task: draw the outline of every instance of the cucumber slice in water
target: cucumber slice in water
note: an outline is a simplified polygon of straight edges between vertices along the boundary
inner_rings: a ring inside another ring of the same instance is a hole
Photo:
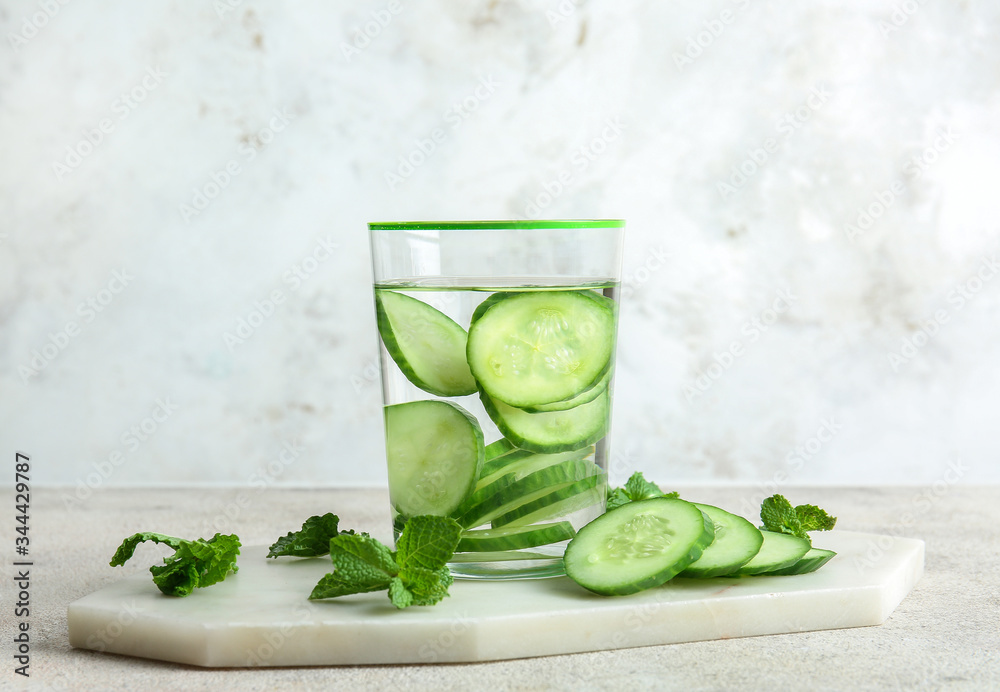
[[[516,447],[509,441],[502,437],[501,439],[486,446],[485,451],[485,460],[488,462],[496,458],[504,456],[511,452],[516,450]]]
[[[611,369],[609,369],[597,384],[584,392],[568,400],[534,406],[524,407],[523,410],[529,413],[535,413],[559,411],[563,411],[571,409],[594,400],[603,393],[607,389],[611,376]]]
[[[427,514],[448,516],[474,491],[484,460],[484,440],[480,425],[473,416],[458,405],[444,401],[425,400],[388,406],[384,409],[390,500],[397,512],[406,517]]]
[[[589,446],[582,449],[573,451],[553,454],[537,454],[524,450],[517,450],[497,458],[488,461],[484,464],[477,486],[477,490],[493,482],[503,476],[514,474],[518,478],[522,478],[529,474],[546,467],[566,461],[589,459],[594,451],[594,446]]]
[[[762,530],[763,542],[760,551],[750,560],[737,570],[731,573],[732,576],[743,576],[754,575],[783,569],[791,566],[800,560],[810,549],[810,544],[807,540],[787,534]]]
[[[795,575],[804,574],[816,571],[832,559],[836,554],[835,552],[828,550],[816,548],[811,548],[805,555],[796,562],[789,566],[784,568],[762,573],[762,576]]]
[[[660,497],[630,503],[607,512],[582,528],[568,545],[564,557],[566,574],[584,588],[602,595],[626,595],[663,584],[697,560],[715,536],[712,522],[694,505],[682,500]]]
[[[558,490],[582,479],[588,479],[602,471],[591,461],[575,460],[548,466],[520,478],[514,474],[502,475],[493,482],[477,490],[455,510],[453,515],[458,523],[464,527],[471,528],[481,525],[498,516],[537,499],[552,496],[552,501],[558,498],[553,494]]]
[[[472,374],[489,396],[513,407],[537,406],[570,399],[595,386],[608,370],[614,348],[615,313],[609,301],[600,301],[579,290],[561,290],[493,294],[474,313],[468,336],[467,358]]]
[[[460,552],[473,552],[519,550],[569,540],[576,534],[572,526],[567,520],[555,523],[520,527],[464,531],[456,549]]]
[[[726,575],[735,571],[755,556],[759,551],[763,543],[763,537],[760,531],[750,522],[743,518],[725,511],[715,506],[692,503],[705,514],[714,525],[715,537],[711,545],[706,548],[700,558],[685,569],[679,576],[684,577],[706,578]]]
[[[602,473],[552,488],[542,494],[529,498],[491,520],[492,528],[523,526],[568,515],[572,513],[602,503],[606,490],[606,476]]]
[[[476,384],[466,360],[467,333],[461,326],[430,305],[401,293],[381,289],[375,291],[377,324],[380,335],[389,354],[409,381],[426,392],[445,397],[475,394]]]
[[[529,413],[492,398],[485,392],[480,392],[480,398],[488,414],[506,438],[522,449],[542,453],[551,453],[576,450],[596,442],[607,434],[610,416],[610,393],[606,388],[592,401],[568,410],[537,413]]]

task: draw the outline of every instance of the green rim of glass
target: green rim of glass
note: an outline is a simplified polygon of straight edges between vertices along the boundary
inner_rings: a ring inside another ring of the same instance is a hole
[[[538,229],[575,229],[598,228],[623,228],[626,220],[618,219],[577,219],[575,220],[535,220],[519,221],[515,220],[447,221],[436,222],[428,221],[384,222],[368,223],[370,231],[411,230],[448,230],[511,229],[527,230]]]

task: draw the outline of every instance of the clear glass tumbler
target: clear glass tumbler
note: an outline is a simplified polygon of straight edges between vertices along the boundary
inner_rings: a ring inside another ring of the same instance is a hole
[[[465,530],[450,567],[456,577],[498,579],[562,575],[562,553],[577,529],[604,512],[624,220],[568,220],[369,223],[378,329],[390,499],[396,539],[409,517],[427,514],[452,516]]]

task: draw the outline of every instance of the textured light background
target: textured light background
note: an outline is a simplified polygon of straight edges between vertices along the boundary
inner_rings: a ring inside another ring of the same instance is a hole
[[[494,1],[364,2],[0,2],[0,422],[0,454],[32,453],[37,482],[74,484],[81,499],[94,487],[125,484],[378,485],[385,483],[366,226],[369,220],[531,217],[622,217],[628,224],[614,427],[613,481],[639,468],[658,481],[822,484],[1000,482],[994,439],[1000,385],[996,186],[1000,176],[1000,8],[993,0],[929,3],[864,0],[813,2]],[[276,292],[282,299],[241,344],[223,339]]]

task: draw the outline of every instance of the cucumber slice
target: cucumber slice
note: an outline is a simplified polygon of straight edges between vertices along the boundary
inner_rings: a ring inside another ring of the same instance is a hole
[[[457,522],[465,528],[472,528],[480,525],[525,503],[552,494],[556,489],[600,473],[600,468],[590,461],[574,460],[548,466],[520,478],[513,474],[502,475],[490,484],[475,491],[452,513]]]
[[[485,463],[481,472],[477,490],[495,481],[503,476],[512,474],[520,478],[543,468],[567,461],[588,459],[594,452],[594,446],[589,446],[579,450],[553,454],[537,454],[524,450],[517,450],[508,454]]]
[[[536,406],[570,399],[595,386],[608,370],[614,348],[615,313],[608,301],[598,301],[590,291],[569,290],[565,291],[537,291],[495,294],[477,308],[469,329],[467,358],[472,374],[490,397],[515,407]]]
[[[475,393],[476,383],[466,361],[467,333],[463,328],[434,307],[401,293],[380,289],[375,292],[377,323],[379,332],[389,354],[409,381],[424,391],[441,396],[460,396]]]
[[[407,517],[426,514],[448,516],[474,491],[484,459],[484,443],[482,430],[474,417],[458,405],[444,401],[426,400],[388,406],[384,408],[390,500],[397,512]]]
[[[763,543],[763,537],[760,531],[750,522],[743,518],[725,511],[715,506],[692,503],[707,516],[714,526],[715,536],[713,543],[705,549],[701,557],[679,574],[683,577],[706,578],[725,575],[733,572],[753,558],[759,551]]]
[[[626,595],[663,584],[695,562],[714,538],[713,524],[696,506],[683,500],[659,497],[630,503],[607,512],[582,528],[567,546],[564,557],[565,570],[568,576],[585,588],[601,595]]]
[[[731,573],[732,576],[743,576],[754,575],[782,569],[790,566],[799,561],[810,549],[810,545],[807,540],[787,534],[762,530],[763,543],[758,553],[740,568]]]
[[[529,413],[535,413],[561,411],[571,409],[594,400],[606,390],[610,381],[612,372],[610,368],[596,385],[573,398],[563,401],[533,406],[524,407],[523,410]]]
[[[542,453],[550,453],[576,450],[596,442],[607,434],[610,416],[610,393],[605,388],[599,396],[590,402],[569,410],[538,413],[529,413],[492,398],[486,392],[480,391],[480,398],[488,414],[506,438],[522,449]]]
[[[811,548],[805,555],[796,562],[787,567],[763,573],[764,576],[790,575],[803,574],[813,572],[817,570],[831,560],[836,554],[835,552],[828,550],[816,548]]]
[[[545,494],[530,498],[506,512],[492,519],[491,524],[494,529],[506,526],[523,526],[568,515],[574,512],[603,503],[606,491],[606,476],[602,473],[553,488]]]
[[[555,523],[520,527],[464,531],[456,549],[461,552],[473,552],[519,550],[569,540],[576,534],[572,526],[567,520]]]
[[[488,462],[496,458],[504,456],[509,453],[516,450],[515,446],[511,442],[504,438],[500,439],[486,446],[485,451],[485,461]]]

